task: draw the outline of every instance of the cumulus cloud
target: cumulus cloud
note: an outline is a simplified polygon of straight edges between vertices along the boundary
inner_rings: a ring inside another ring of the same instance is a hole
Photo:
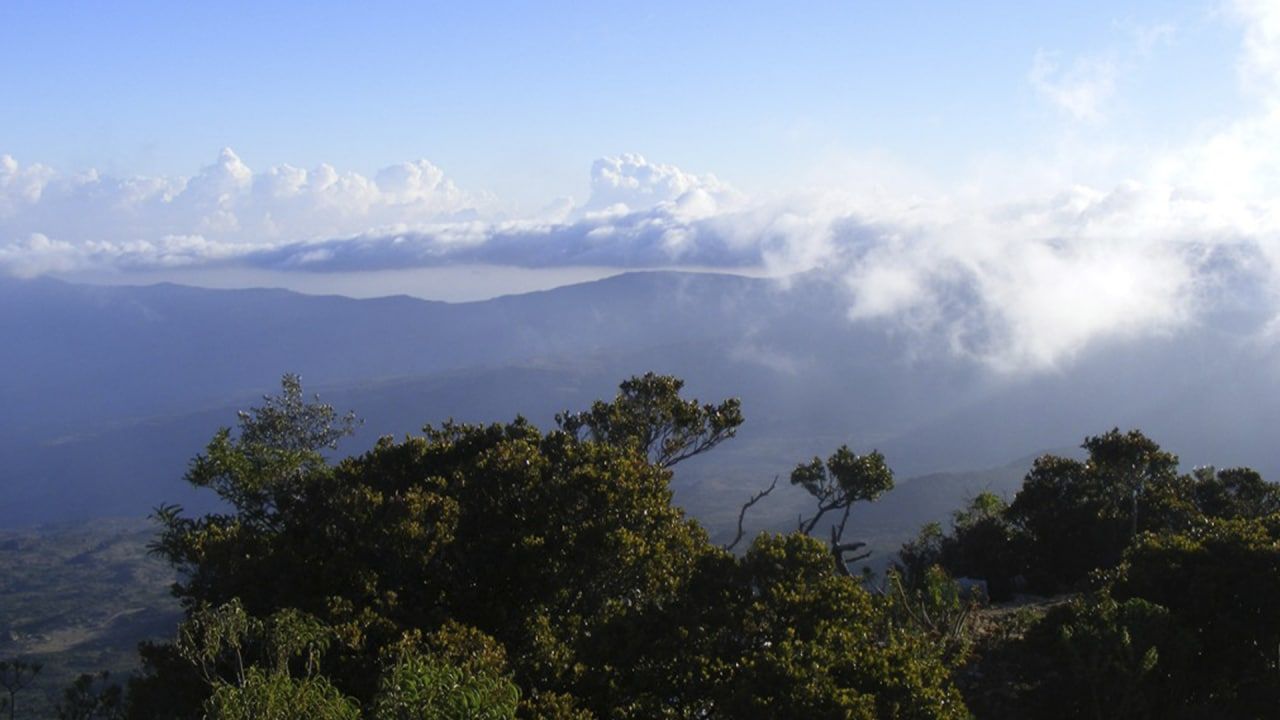
[[[64,175],[38,164],[24,166],[9,155],[0,157],[0,245],[10,267],[38,268],[42,251],[54,267],[62,267],[76,254],[80,263],[100,262],[127,267],[160,266],[225,258],[284,243],[324,239],[377,227],[436,221],[465,213],[483,199],[462,192],[435,166],[425,160],[386,167],[372,179],[325,165],[309,170],[283,165],[255,173],[231,149],[223,149],[216,160],[190,177],[111,177],[93,171]],[[51,238],[54,245],[32,244],[32,236]]]
[[[594,162],[591,169],[591,196],[584,209],[588,211],[629,211],[657,207],[687,217],[704,217],[712,215],[725,206],[733,206],[741,200],[741,195],[712,175],[699,176],[686,172],[675,166],[650,162],[639,154],[629,153],[618,156],[599,159]]]
[[[461,191],[438,167],[424,160],[385,167],[372,178],[322,165],[310,171],[285,164],[255,173],[231,149],[223,149],[216,161],[189,178],[146,177],[116,178],[93,172],[63,176],[41,165],[22,166],[8,155],[0,159],[0,264],[23,275],[99,266],[140,269],[236,259],[250,265],[319,272],[334,272],[464,263],[482,263],[537,267],[576,265],[643,267],[676,265],[757,266],[763,262],[757,235],[770,232],[767,222],[747,233],[734,230],[748,225],[731,219],[743,196],[711,175],[699,176],[631,154],[602,159],[591,167],[591,197],[581,208],[561,199],[539,217],[510,221],[478,220],[484,197]]]

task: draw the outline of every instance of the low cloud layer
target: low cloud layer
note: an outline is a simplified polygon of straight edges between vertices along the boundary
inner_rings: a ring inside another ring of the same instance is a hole
[[[0,261],[18,274],[30,275],[96,265],[136,268],[166,267],[224,260],[283,243],[312,241],[378,228],[472,216],[484,199],[463,193],[435,166],[424,160],[386,167],[371,178],[322,165],[311,170],[284,165],[255,173],[230,149],[223,149],[217,159],[191,177],[113,177],[96,173],[62,174],[40,164],[23,165],[9,155],[0,156]]]
[[[1013,195],[948,197],[874,196],[821,187],[784,196],[751,196],[708,173],[693,173],[634,154],[599,159],[591,165],[589,197],[529,219],[499,218],[486,195],[458,188],[441,169],[426,161],[398,164],[368,177],[323,165],[310,171],[284,165],[255,172],[230,150],[189,178],[114,178],[91,172],[74,175],[0,156],[0,267],[24,276],[89,268],[144,269],[217,265],[315,274],[480,264],[536,268],[578,267],[763,269],[778,275],[820,267],[845,282],[851,321],[885,323],[1002,370],[1044,369],[1069,361],[1094,343],[1171,333],[1203,321],[1228,296],[1249,295],[1246,304],[1274,313],[1280,277],[1280,15],[1274,3],[1240,1],[1230,8],[1241,25],[1240,86],[1256,103],[1248,115],[1210,127],[1179,147],[1166,148],[1126,162],[1118,183],[1028,187]],[[1123,63],[1093,58],[1063,58],[1046,51],[1029,58],[1028,84],[1047,106],[1095,130],[1105,120]],[[1142,34],[1140,52],[1173,30]]]

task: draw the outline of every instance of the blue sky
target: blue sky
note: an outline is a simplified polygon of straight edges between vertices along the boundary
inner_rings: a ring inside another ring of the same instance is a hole
[[[93,168],[116,174],[189,175],[229,145],[253,168],[288,163],[308,168],[322,162],[368,174],[393,163],[426,157],[467,188],[482,190],[522,207],[586,192],[586,165],[598,157],[631,151],[761,191],[809,181],[836,157],[883,153],[951,182],[963,180],[973,161],[989,154],[1034,152],[1071,124],[1028,81],[1037,54],[1067,68],[1080,59],[1098,58],[1117,67],[1106,118],[1080,130],[1130,142],[1174,142],[1215,114],[1232,114],[1242,102],[1236,75],[1239,26],[1213,2],[1083,3],[338,3],[73,3],[8,1],[0,9],[0,92],[11,110],[0,117],[0,152],[67,171]],[[1163,29],[1169,34],[1142,50],[1142,36]]]
[[[1246,279],[1274,302],[1280,328],[1280,0],[1190,0],[1186,2],[755,3],[82,3],[3,1],[0,10],[0,272],[98,282],[177,281],[216,286],[277,285],[312,292],[470,299],[640,269],[671,268],[783,276],[818,267],[846,281],[851,321],[895,322],[999,368],[1049,367],[1102,340],[1173,331],[1203,321],[1224,286]]]

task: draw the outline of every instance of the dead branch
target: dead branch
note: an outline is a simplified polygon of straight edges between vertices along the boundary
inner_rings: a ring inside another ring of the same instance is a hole
[[[724,546],[725,551],[731,551],[738,543],[742,538],[744,534],[744,520],[747,510],[759,501],[770,494],[777,486],[778,477],[776,474],[771,484],[767,489],[760,491],[755,494],[745,503],[742,506],[739,513],[737,525],[737,532],[732,542]]]

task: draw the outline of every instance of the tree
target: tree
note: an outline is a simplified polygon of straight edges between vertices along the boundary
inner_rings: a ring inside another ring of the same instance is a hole
[[[1210,518],[1186,531],[1148,532],[1127,550],[1120,565],[1096,576],[1096,589],[1057,606],[1009,646],[1018,677],[1002,679],[1004,685],[1020,689],[1008,716],[1055,718],[1168,718],[1173,719],[1271,717],[1280,699],[1280,622],[1272,607],[1280,588],[1280,517],[1223,520]]]
[[[1187,717],[1260,717],[1272,715],[1280,702],[1280,619],[1275,612],[1275,598],[1280,596],[1280,515],[1255,519],[1211,520],[1186,532],[1147,535],[1126,554],[1124,563],[1108,578],[1107,593],[1119,601],[1136,598],[1163,607],[1188,639],[1187,662],[1167,668]]]
[[[758,539],[742,559],[712,545],[703,529],[671,504],[670,464],[727,436],[729,424],[707,418],[704,431],[639,429],[635,433],[542,431],[520,418],[507,424],[426,426],[421,436],[379,440],[370,451],[332,465],[305,454],[301,463],[254,462],[256,457],[276,458],[277,447],[215,439],[214,472],[195,477],[234,501],[230,513],[187,519],[176,509],[161,514],[162,534],[155,549],[184,571],[175,591],[189,614],[192,637],[208,639],[146,649],[147,676],[138,682],[133,717],[196,717],[216,701],[232,709],[303,690],[330,697],[320,678],[339,696],[392,715],[483,711],[504,718],[517,701],[521,717],[582,720],[589,717],[686,718],[711,710],[741,717],[751,707],[814,709],[819,718],[858,708],[887,717],[959,717],[962,712],[936,653],[912,635],[884,636],[878,608],[854,580],[835,572],[828,552],[810,538]],[[282,616],[305,630],[313,619],[328,640],[311,646],[325,674],[312,675],[301,651],[283,666],[256,628],[274,628]],[[218,607],[241,609],[226,618],[232,628],[247,627],[245,671],[216,630],[201,614]],[[261,502],[240,487],[286,487]],[[459,706],[443,686],[473,698]],[[210,657],[189,648],[222,647]],[[659,412],[653,421],[665,426],[671,418]]]
[[[733,622],[716,636],[720,651],[706,654],[720,659],[721,666],[740,668],[722,685],[714,686],[713,708],[723,717],[817,718],[854,717],[877,718],[962,718],[968,715],[950,682],[939,649],[921,634],[889,626],[884,610],[865,589],[831,565],[828,547],[799,533],[785,536],[762,534],[735,567],[732,591]]]
[[[612,637],[618,648],[597,661],[611,663],[627,686],[609,706],[608,717],[637,718],[717,717],[734,718],[967,718],[936,645],[909,628],[892,628],[881,604],[854,579],[837,572],[823,543],[799,533],[780,535],[761,533],[740,558],[719,550],[702,557],[686,589],[660,612],[616,628]],[[637,638],[647,638],[645,652],[619,652],[637,647]]]
[[[524,420],[504,425],[445,425],[399,443],[383,438],[371,452],[331,467],[321,462],[295,463],[287,491],[271,503],[234,502],[235,513],[192,519],[172,510],[160,516],[164,528],[155,549],[184,571],[175,591],[186,607],[215,606],[238,598],[250,615],[261,618],[284,608],[298,608],[333,626],[349,647],[330,664],[329,676],[346,692],[365,702],[377,691],[380,653],[410,631],[428,631],[451,619],[481,629],[507,647],[519,684],[558,693],[604,668],[582,668],[574,658],[600,641],[591,625],[660,602],[677,591],[684,570],[708,547],[705,533],[670,505],[669,473],[629,450],[556,432],[545,435]],[[251,496],[240,487],[262,487],[259,471],[278,477],[276,463],[250,463],[253,456],[273,456],[275,448],[227,443],[221,432],[194,471],[211,465],[220,471],[188,478],[234,500]],[[148,650],[151,668],[173,677],[180,671],[161,648]],[[225,479],[225,485],[201,482],[211,475]]]
[[[1195,469],[1192,475],[1192,486],[1193,501],[1198,511],[1206,516],[1223,519],[1244,518],[1260,518],[1280,512],[1280,486],[1266,481],[1254,470],[1247,468],[1233,468],[1217,471],[1211,466]]]
[[[831,526],[830,548],[837,570],[849,575],[848,564],[869,557],[869,552],[851,556],[847,555],[866,546],[864,542],[844,542],[843,537],[853,504],[859,501],[871,501],[893,488],[893,475],[878,450],[861,456],[856,454],[843,444],[825,462],[818,457],[797,466],[791,475],[791,483],[802,487],[817,500],[819,506],[812,517],[800,520],[799,531],[808,536],[827,512],[842,512],[839,521]]]
[[[1120,601],[1105,594],[1091,598],[1080,598],[1054,608],[1026,634],[1021,652],[1035,659],[1024,663],[1022,680],[1029,689],[1019,701],[1021,716],[1054,719],[1090,718],[1097,720],[1150,718],[1211,717],[1197,713],[1187,714],[1178,685],[1181,680],[1171,674],[1189,661],[1187,639],[1168,609],[1137,598]]]
[[[936,561],[954,576],[979,578],[985,581],[990,599],[999,601],[1011,598],[1014,591],[1014,578],[1026,572],[1026,537],[1010,522],[1008,506],[1002,498],[990,492],[983,492],[974,497],[967,506],[953,514],[951,535],[937,537]],[[908,547],[904,546],[903,558],[908,557]]]
[[[16,701],[18,694],[29,688],[43,669],[43,664],[21,659],[0,661],[0,686],[7,695],[0,706],[0,711],[7,710],[10,720],[14,719],[17,705]]]
[[[353,433],[358,420],[352,411],[340,416],[331,405],[306,401],[299,376],[286,373],[279,396],[264,396],[262,406],[238,413],[239,434],[233,438],[231,428],[220,428],[203,453],[191,462],[185,478],[192,486],[211,489],[235,509],[237,521],[250,527],[271,530],[269,525],[289,503],[295,501],[307,476],[324,470],[326,464],[322,451],[336,448],[340,439]],[[177,521],[181,508],[169,506],[158,509],[157,516],[165,526]],[[163,555],[171,554],[162,546],[155,546],[156,552]]]
[[[1114,429],[1105,434],[1087,438],[1082,447],[1089,452],[1085,462],[1049,455],[1037,459],[1005,516],[1019,533],[1025,533],[1030,555],[1032,581],[1045,591],[1076,586],[1094,569],[1114,566],[1140,531],[1184,528],[1195,516],[1186,480],[1177,475],[1178,459],[1136,430],[1123,433]]]
[[[734,397],[717,404],[700,404],[696,399],[686,400],[679,396],[685,382],[672,376],[650,373],[624,380],[613,402],[596,401],[588,411],[573,413],[564,411],[555,417],[560,429],[578,438],[588,437],[595,441],[622,447],[633,447],[648,456],[653,464],[666,468],[710,449],[735,435],[743,420],[740,401]]]

